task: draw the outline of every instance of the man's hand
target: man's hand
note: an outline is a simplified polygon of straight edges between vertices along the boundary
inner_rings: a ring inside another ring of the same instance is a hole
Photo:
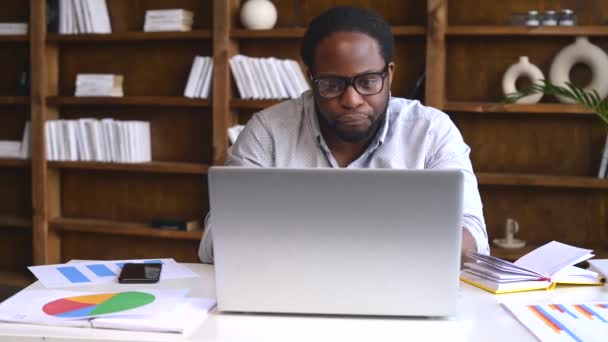
[[[462,269],[462,265],[466,262],[470,262],[473,260],[465,256],[465,251],[470,250],[477,251],[477,247],[476,242],[474,238],[470,232],[467,229],[463,228],[462,240],[461,251],[461,267]]]

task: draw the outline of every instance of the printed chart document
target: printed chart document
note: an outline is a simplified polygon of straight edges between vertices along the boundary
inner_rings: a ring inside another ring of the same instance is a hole
[[[603,280],[599,273],[572,266],[594,256],[591,250],[575,247],[555,241],[552,241],[528,253],[513,263],[494,257],[473,252],[468,252],[467,255],[477,261],[473,263],[465,263],[464,268],[461,273],[461,280],[488,291],[497,294],[550,288],[559,283],[564,284],[601,285]]]
[[[509,311],[541,341],[584,341],[595,342],[606,341],[608,334],[608,302],[604,303],[594,302],[586,302],[588,303],[568,304],[563,303],[557,304],[516,304],[502,303],[503,307]]]
[[[98,293],[90,292],[59,290],[25,290],[20,292],[7,300],[0,305],[0,321],[18,323],[100,328],[141,331],[185,333],[195,328],[205,319],[207,312],[215,306],[215,301],[211,299],[185,297],[188,289],[151,290],[147,289]]]
[[[52,288],[111,283],[118,283],[117,279],[121,269],[125,263],[163,263],[160,280],[190,278],[199,276],[185,266],[178,263],[174,260],[169,258],[167,259],[144,259],[103,261],[81,262],[75,263],[35,266],[27,267],[46,288]]]

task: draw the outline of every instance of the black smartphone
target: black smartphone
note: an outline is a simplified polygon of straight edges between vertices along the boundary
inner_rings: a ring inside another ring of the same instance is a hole
[[[119,283],[129,284],[152,283],[156,283],[159,281],[162,268],[162,263],[125,263],[122,268],[118,278]]]

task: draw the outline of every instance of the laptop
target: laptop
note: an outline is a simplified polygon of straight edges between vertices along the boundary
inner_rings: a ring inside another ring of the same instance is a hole
[[[217,300],[219,310],[233,312],[400,316],[449,316],[455,314],[459,283],[463,190],[463,173],[458,170],[323,169],[303,169],[212,167],[209,171],[209,190],[213,236]]]

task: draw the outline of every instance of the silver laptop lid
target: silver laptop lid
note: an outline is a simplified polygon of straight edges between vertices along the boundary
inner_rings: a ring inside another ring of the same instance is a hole
[[[209,172],[209,184],[218,306],[223,311],[416,316],[446,316],[454,313],[459,282],[463,185],[463,174],[456,170],[321,169],[299,169],[212,167]]]

